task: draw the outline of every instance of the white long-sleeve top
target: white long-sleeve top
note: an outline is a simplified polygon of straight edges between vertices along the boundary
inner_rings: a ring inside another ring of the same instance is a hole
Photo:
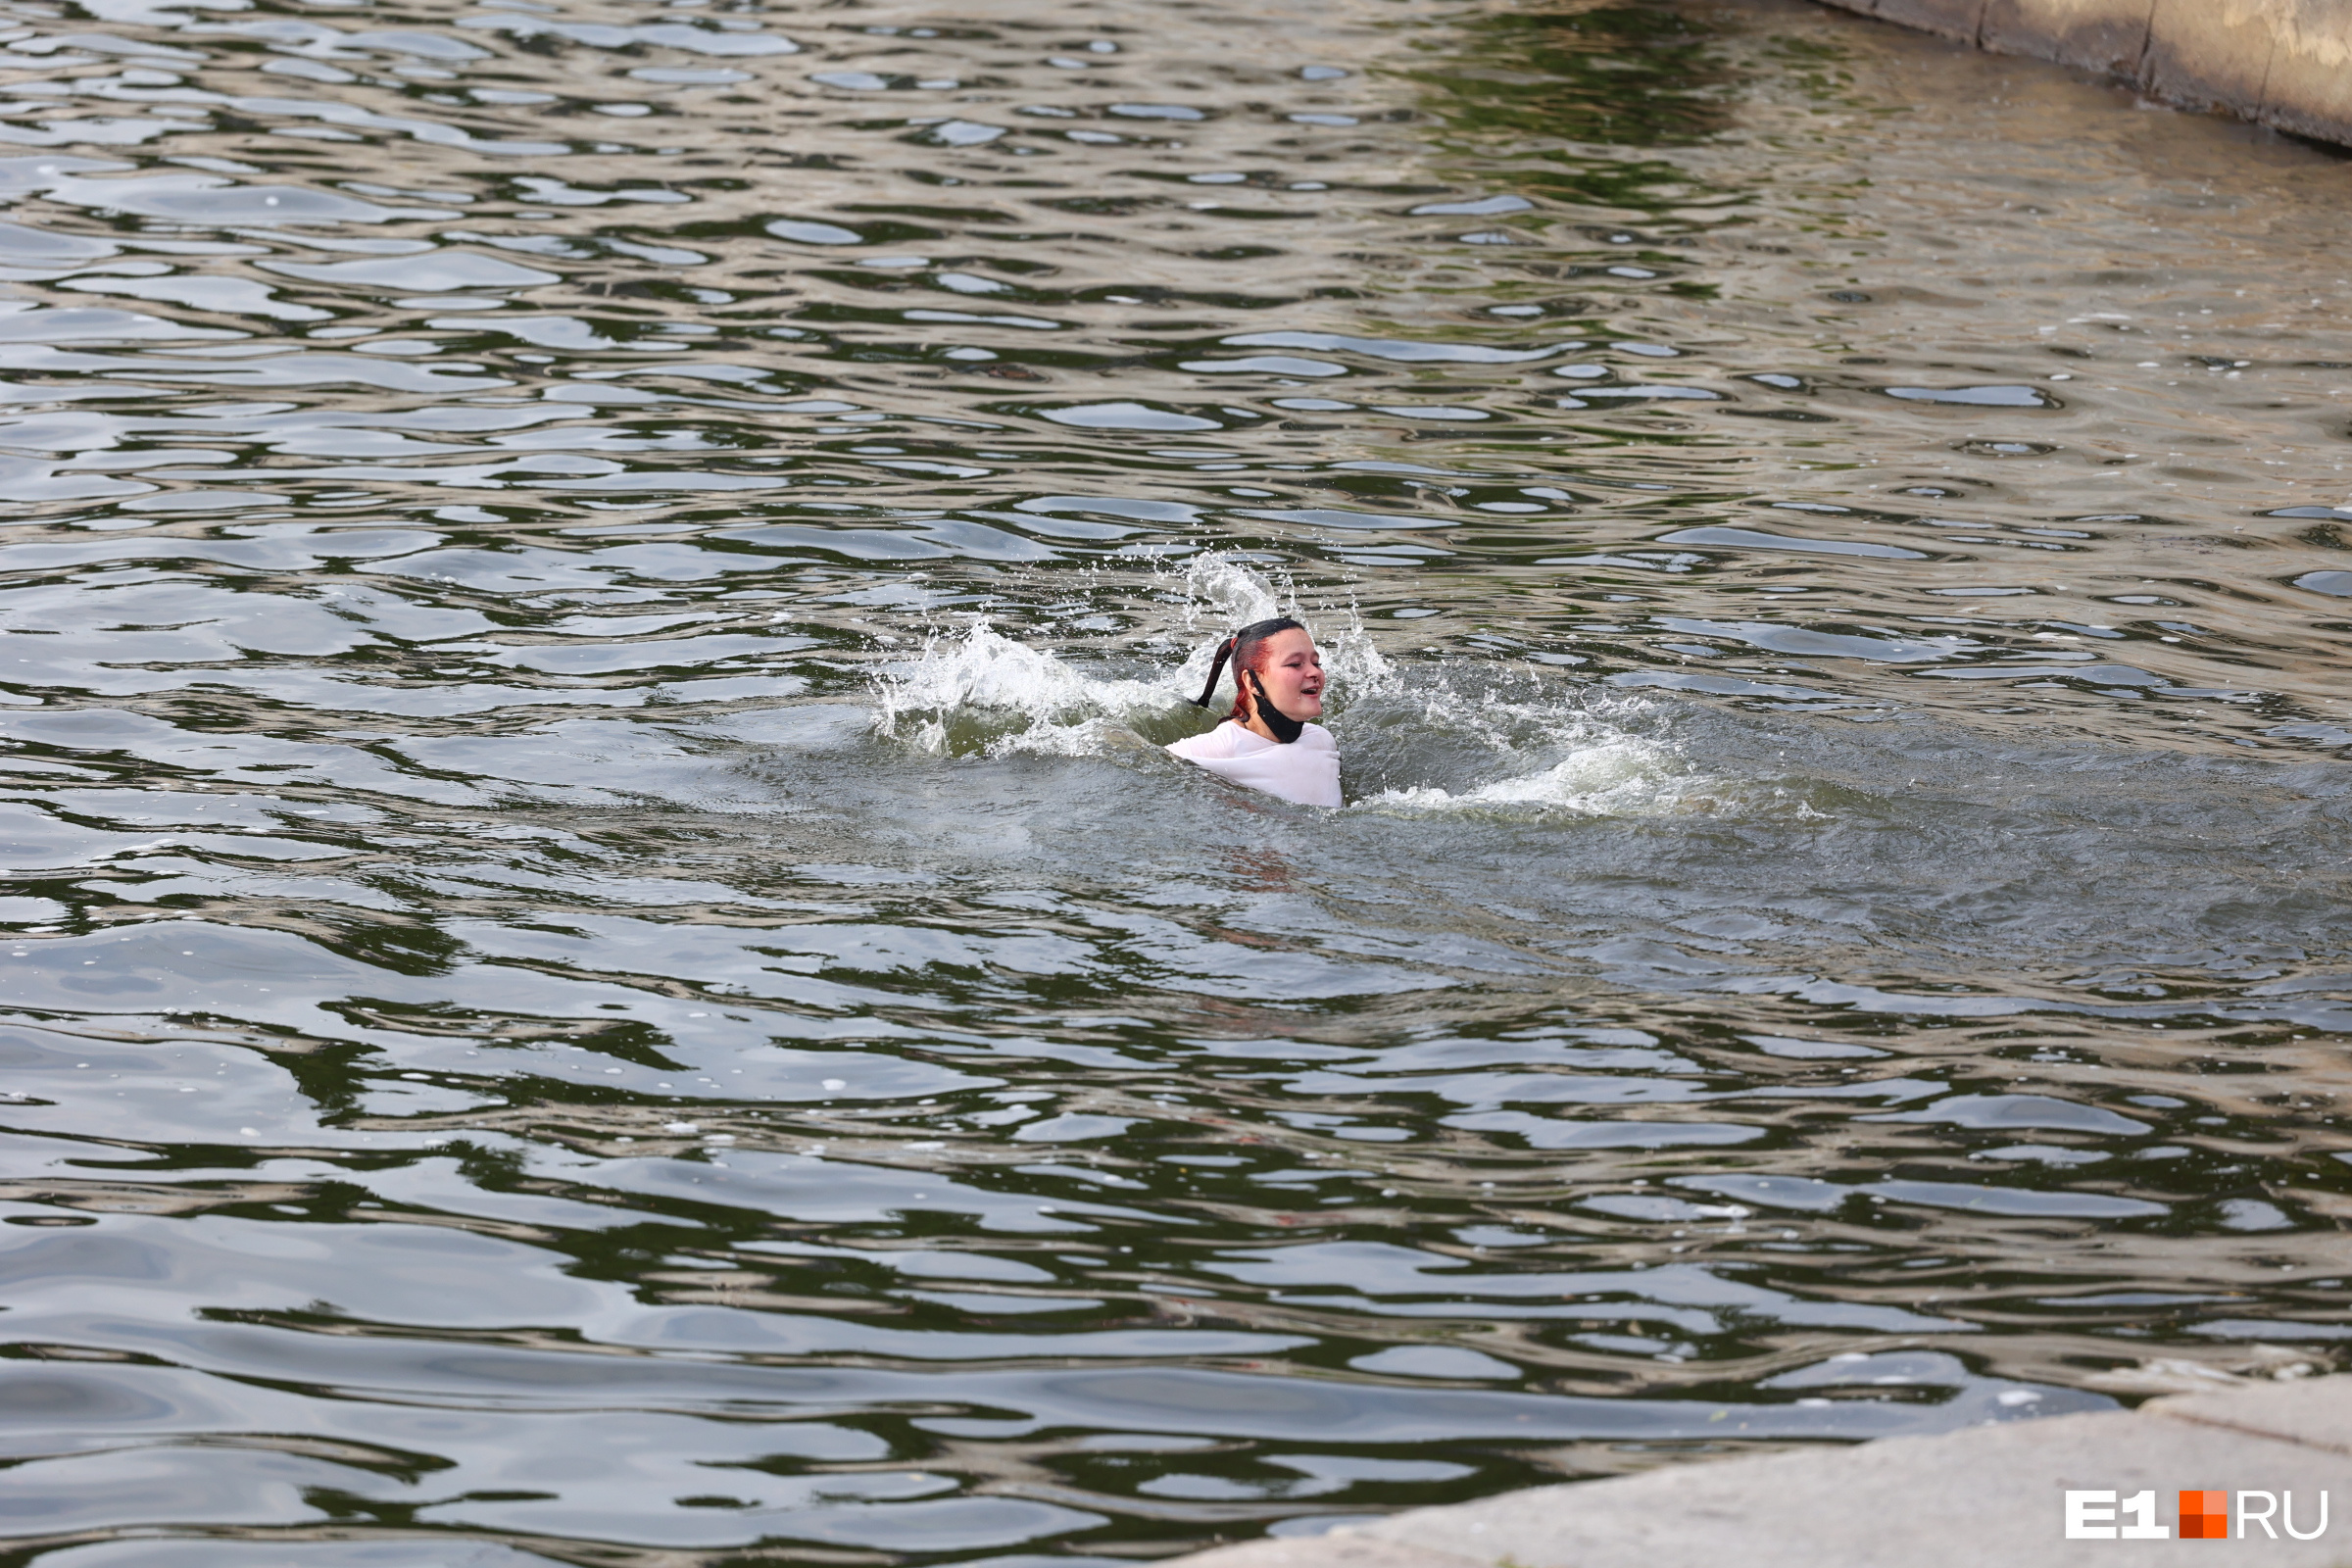
[[[1343,804],[1340,786],[1340,760],[1336,743],[1328,730],[1315,723],[1304,723],[1299,740],[1286,745],[1270,741],[1229,719],[1207,733],[1173,743],[1164,748],[1174,755],[1244,785],[1300,805],[1336,808]]]

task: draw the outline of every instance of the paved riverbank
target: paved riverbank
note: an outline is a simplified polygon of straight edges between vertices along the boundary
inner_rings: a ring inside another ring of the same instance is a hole
[[[2344,0],[1824,0],[1830,4],[2003,52],[2040,57],[2120,76],[2168,101],[2227,110],[2297,134],[2352,145],[2352,4]]]
[[[2180,1491],[2243,1492],[2291,1493],[2294,1528],[2310,1534],[2328,1492],[2328,1530],[2306,1542],[2253,1520],[2237,1556],[2262,1568],[2344,1568],[2352,1559],[2352,1375],[2161,1398],[2136,1410],[2007,1423],[1942,1436],[1675,1466],[1637,1476],[1530,1490],[1464,1505],[1415,1510],[1318,1538],[1261,1541],[1177,1559],[1182,1568],[1966,1568],[2090,1564],[2107,1568],[2177,1562]],[[2092,1490],[2129,1495],[2151,1490],[2165,1540],[2068,1540],[2066,1493]]]

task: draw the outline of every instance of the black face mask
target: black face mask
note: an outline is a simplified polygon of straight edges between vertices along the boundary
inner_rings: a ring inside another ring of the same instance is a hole
[[[1296,743],[1303,733],[1304,721],[1293,718],[1281,712],[1271,702],[1261,681],[1253,670],[1247,673],[1254,698],[1253,710],[1256,716],[1263,720],[1280,744]]]

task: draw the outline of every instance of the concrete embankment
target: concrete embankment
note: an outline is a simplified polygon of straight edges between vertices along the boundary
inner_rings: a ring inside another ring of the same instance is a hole
[[[1177,1559],[1168,1568],[2179,1568],[2180,1493],[2221,1494],[2228,1537],[2241,1541],[2236,1553],[2267,1568],[2345,1568],[2352,1558],[2352,1375],[2163,1398],[2133,1411],[2004,1423],[1939,1436],[1674,1466],[1637,1476],[1530,1490],[1463,1505],[1413,1510],[1319,1537],[1264,1540]],[[2106,1508],[2151,1491],[2150,1520],[2166,1531],[2165,1539],[2126,1538],[2139,1514]],[[2111,1494],[2078,1502],[2079,1526],[2110,1535],[2068,1539],[2068,1492]]]
[[[1823,0],[1829,4],[2003,52],[2039,57],[2123,77],[2164,101],[2222,110],[2316,139],[2352,146],[2352,0]]]

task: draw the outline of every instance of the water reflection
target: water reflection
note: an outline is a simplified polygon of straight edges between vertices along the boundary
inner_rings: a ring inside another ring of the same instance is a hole
[[[0,459],[17,512],[0,549],[5,1165],[9,1536],[43,1568],[600,1560],[1100,1561],[1746,1446],[1864,1438],[2102,1406],[2187,1380],[2323,1366],[2343,1340],[2343,956],[2341,714],[2342,165],[2314,150],[1780,0],[1416,10],[631,7],[278,10],[15,0],[0,158]],[[1218,632],[1284,607],[1308,614],[1329,652],[1350,807],[1323,813],[1236,794],[1168,759]]]

